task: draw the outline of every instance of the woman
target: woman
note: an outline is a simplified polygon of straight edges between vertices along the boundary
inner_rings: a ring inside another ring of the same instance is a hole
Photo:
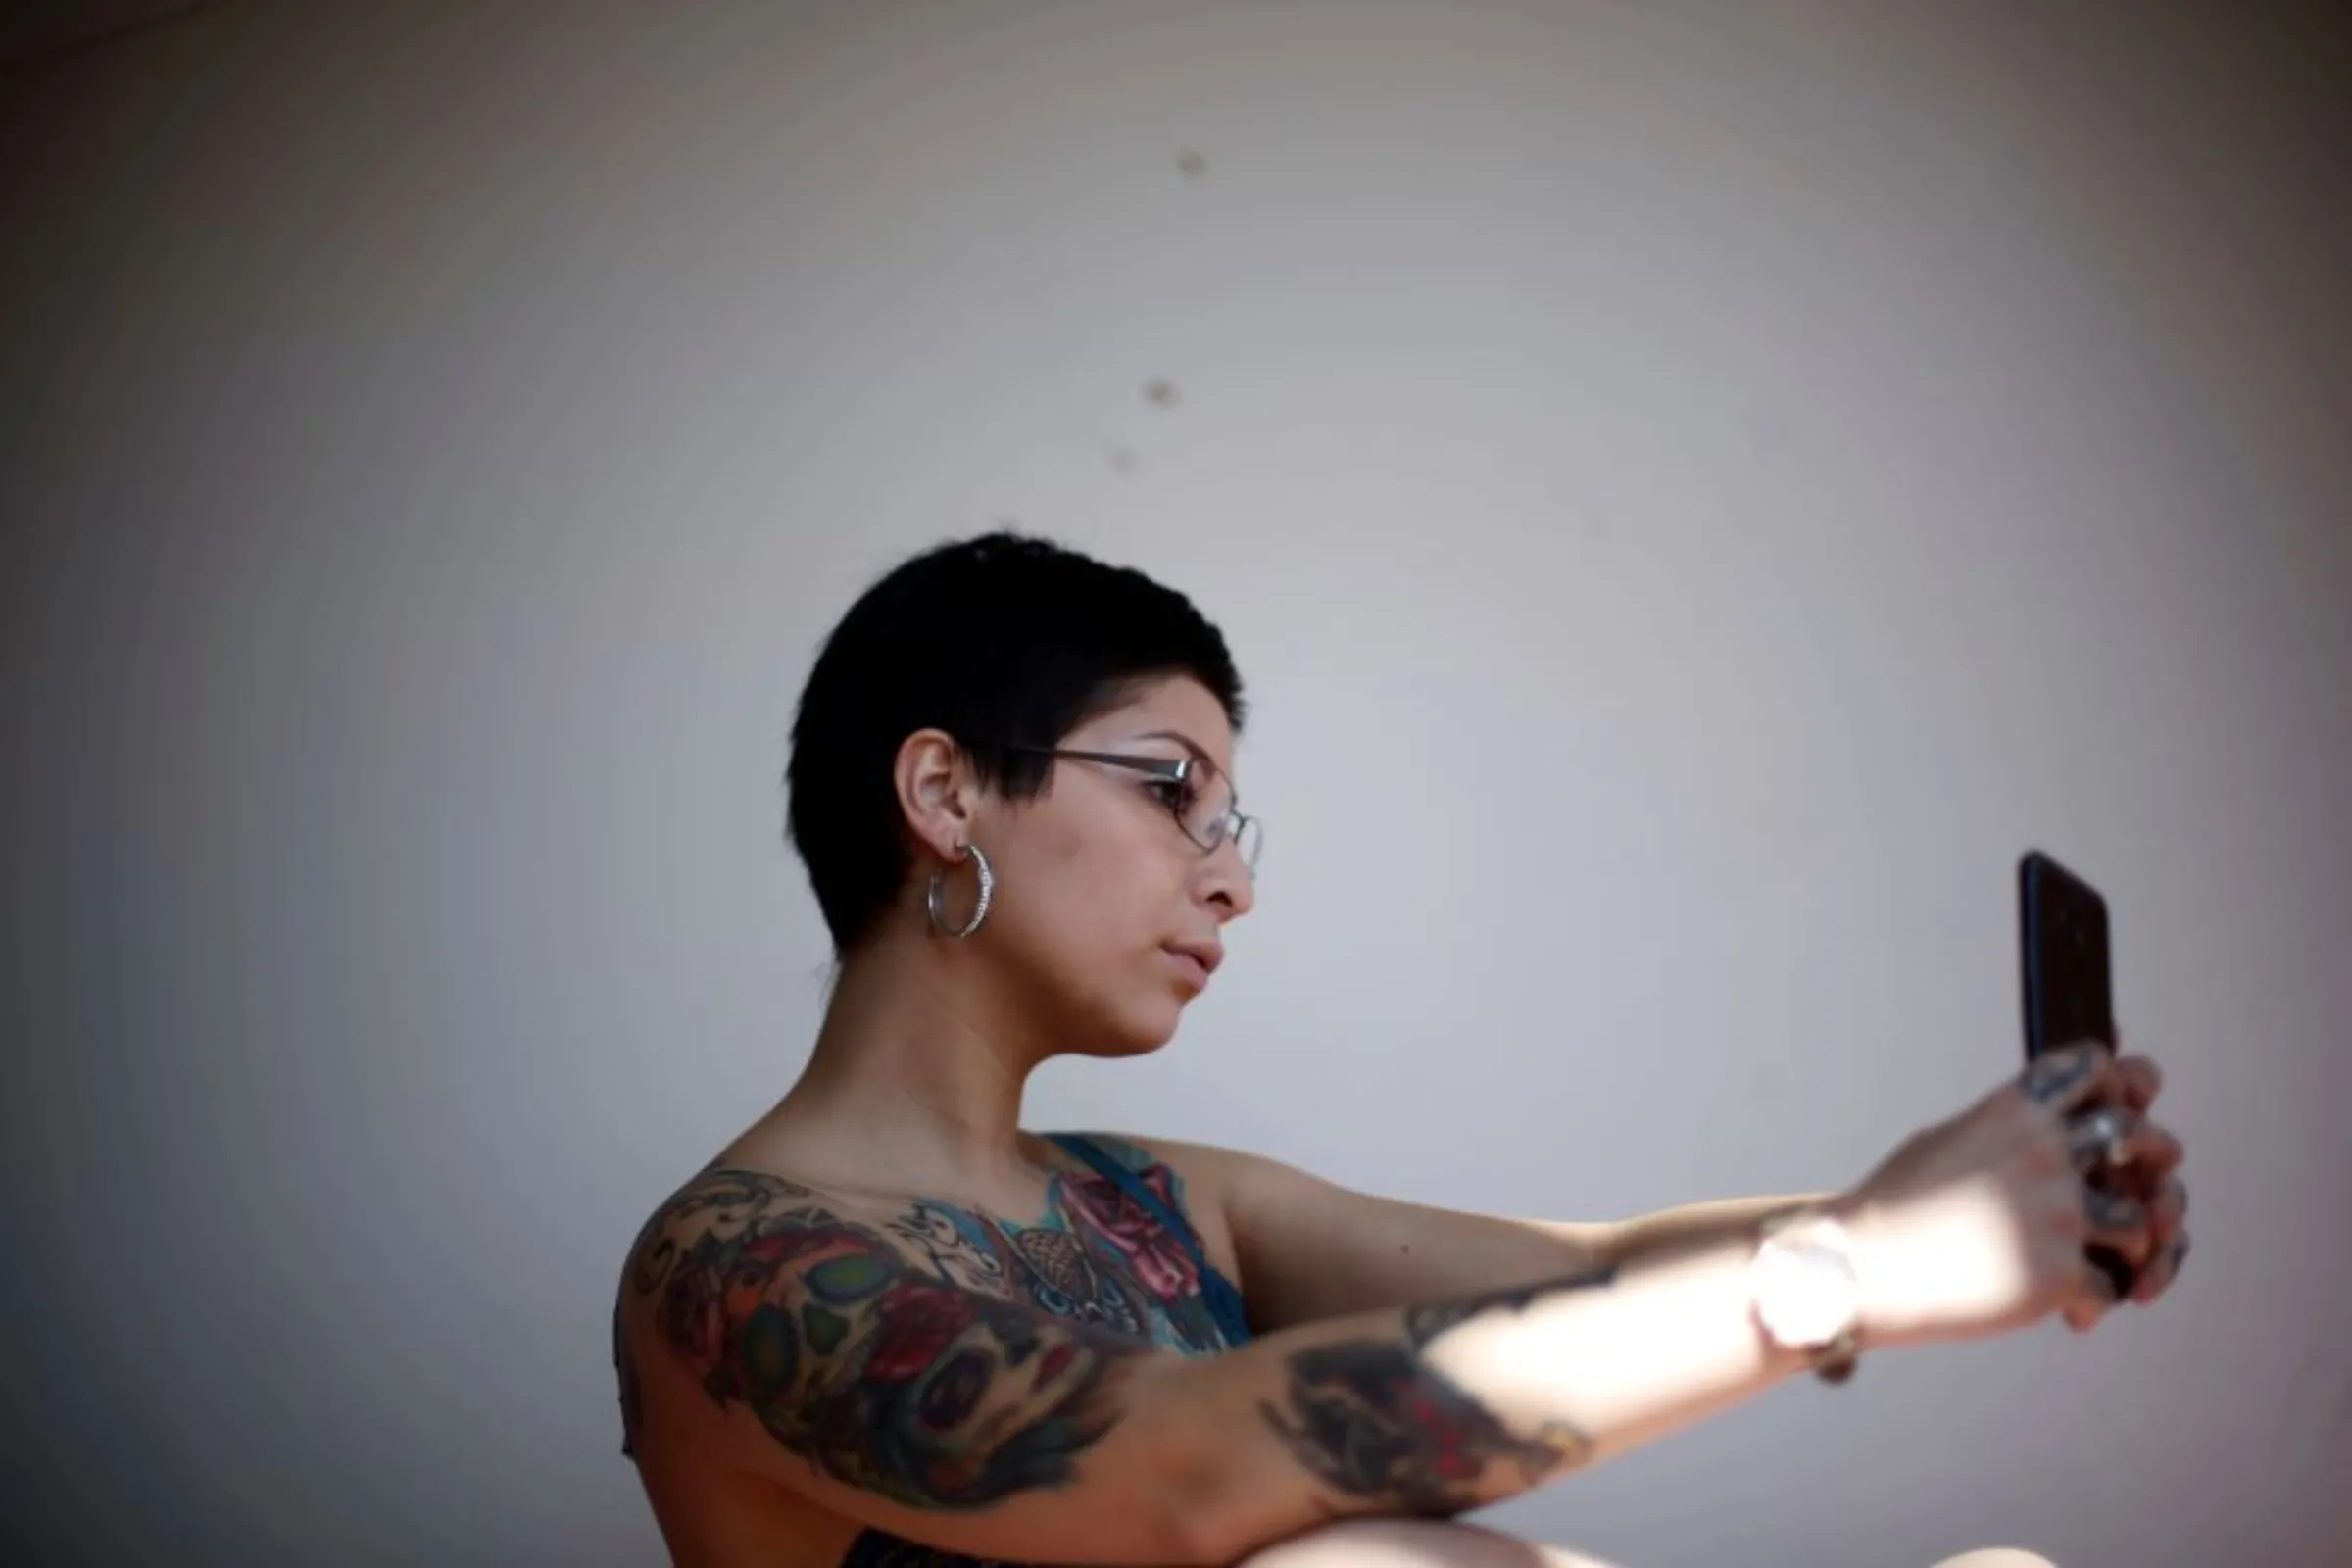
[[[1582,1561],[1449,1520],[1656,1438],[1808,1369],[1841,1378],[1857,1352],[1985,1336],[2060,1314],[2084,1329],[2120,1298],[2160,1296],[2184,1254],[2179,1143],[2144,1117],[2158,1086],[2153,1066],[2085,1046],[2055,1054],[1902,1147],[1852,1191],[1815,1200],[1737,1200],[1612,1225],[1535,1223],[1445,1211],[1350,1193],[1262,1157],[1146,1136],[1038,1136],[1019,1125],[1024,1082],[1055,1054],[1137,1055],[1162,1047],[1222,960],[1221,929],[1252,908],[1256,825],[1237,809],[1232,782],[1243,689],[1221,635],[1179,593],[1045,542],[1001,533],[929,551],[865,592],[825,644],[800,703],[789,771],[790,826],[839,954],[839,973],[810,1061],[790,1092],[651,1216],[627,1265],[614,1329],[628,1448],[679,1562],[786,1568],[1004,1562],[1469,1565]],[[2119,1286],[2087,1261],[2093,1244],[2123,1253],[2136,1271]]]

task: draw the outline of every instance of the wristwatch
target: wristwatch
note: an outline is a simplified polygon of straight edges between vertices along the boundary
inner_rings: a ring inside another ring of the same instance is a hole
[[[1766,1224],[1750,1266],[1752,1313],[1761,1331],[1778,1347],[1803,1354],[1822,1381],[1838,1385],[1852,1375],[1861,1347],[1862,1293],[1847,1235],[1835,1217],[1807,1209]]]

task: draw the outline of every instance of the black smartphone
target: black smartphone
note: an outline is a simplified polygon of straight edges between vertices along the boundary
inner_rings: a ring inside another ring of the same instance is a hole
[[[2017,863],[2018,946],[2025,963],[2026,1060],[2079,1040],[2102,1040],[2115,1050],[2115,978],[2107,948],[2107,902],[2093,886],[2035,849]]]
[[[2107,902],[2097,889],[2042,852],[2033,851],[2021,858],[2019,883],[2026,1054],[2029,1061],[2048,1051],[2086,1039],[2100,1039],[2112,1053],[2118,1042],[2112,1004],[2112,977]],[[2130,1298],[2136,1273],[2121,1252],[2101,1245],[2085,1249],[2090,1262],[2108,1277],[2118,1300]]]

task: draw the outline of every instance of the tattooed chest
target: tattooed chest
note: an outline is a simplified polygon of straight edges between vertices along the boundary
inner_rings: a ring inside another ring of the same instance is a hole
[[[891,1226],[896,1241],[927,1259],[942,1277],[957,1285],[1027,1305],[1127,1338],[1193,1352],[1215,1348],[1213,1334],[1200,1319],[1197,1274],[1178,1250],[1130,1229],[1107,1228],[1056,1201],[1044,1222],[1025,1226],[943,1204],[919,1203]]]

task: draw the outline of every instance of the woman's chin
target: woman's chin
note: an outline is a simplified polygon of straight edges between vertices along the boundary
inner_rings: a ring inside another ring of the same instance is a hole
[[[1093,1034],[1098,1046],[1087,1054],[1111,1059],[1145,1055],[1157,1051],[1172,1041],[1181,1017],[1181,1005],[1172,1002],[1128,1008],[1104,1019],[1104,1026]]]

